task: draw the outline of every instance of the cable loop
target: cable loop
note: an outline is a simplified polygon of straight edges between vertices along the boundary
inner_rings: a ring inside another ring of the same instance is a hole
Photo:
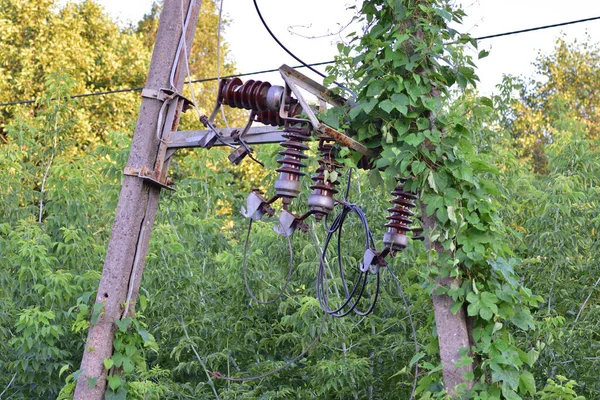
[[[320,305],[324,312],[335,317],[343,317],[353,312],[360,316],[365,316],[371,313],[374,309],[379,295],[380,285],[380,272],[378,268],[374,269],[373,273],[376,277],[376,285],[374,297],[370,305],[366,311],[360,311],[357,307],[365,292],[370,271],[367,265],[365,269],[359,266],[359,274],[351,290],[347,283],[342,258],[342,235],[343,225],[348,215],[352,213],[357,215],[363,227],[365,235],[365,252],[375,248],[375,242],[372,234],[369,228],[366,216],[360,207],[347,201],[351,183],[352,170],[350,172],[347,183],[345,200],[337,203],[343,207],[341,211],[336,217],[330,226],[327,225],[328,219],[325,220],[325,225],[327,232],[327,236],[323,245],[323,250],[319,249],[320,253],[320,262],[318,270],[316,287],[317,297]],[[345,298],[339,306],[332,308],[329,303],[328,291],[329,287],[327,280],[325,268],[325,259],[328,247],[333,238],[334,234],[337,234],[337,242],[336,246],[339,275],[342,282]]]

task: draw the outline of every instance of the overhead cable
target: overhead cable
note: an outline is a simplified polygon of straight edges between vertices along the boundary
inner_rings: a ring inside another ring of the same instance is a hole
[[[575,24],[597,20],[600,20],[600,16],[596,16],[598,17],[594,17],[566,22],[548,25],[531,28],[514,31],[497,34],[489,35],[475,38],[473,39],[477,41],[495,38],[524,33],[535,31],[548,29],[552,28],[565,26]]]
[[[313,68],[298,57],[285,46],[276,36],[271,30],[263,17],[256,0],[253,0],[254,5],[257,13],[264,27],[276,43],[287,53],[297,61],[313,72],[325,79],[327,76],[319,71]],[[334,80],[333,82],[334,84],[351,94],[357,100],[357,95],[350,89]]]
[[[600,16],[589,18],[542,26],[520,30],[490,35],[473,38],[473,40],[478,41],[536,31],[576,24],[593,21],[600,20]],[[265,70],[229,75],[220,77],[212,77],[196,79],[191,81],[186,81],[185,84],[206,82],[229,78],[248,76],[266,73],[277,72],[280,68],[274,68]],[[132,88],[127,88],[79,94],[70,96],[71,99],[97,96],[138,91],[142,91],[144,87],[134,87]],[[294,66],[293,69],[308,68],[314,71],[312,67],[326,65],[335,63],[335,60],[306,64],[300,60],[303,65]],[[0,103],[0,107],[15,105],[30,104],[35,103],[37,99],[31,99],[27,100],[22,100]],[[316,72],[321,76],[323,76],[321,72]]]
[[[216,81],[220,79],[224,79],[247,76],[256,75],[266,73],[278,72],[280,68],[274,68],[272,69],[268,69],[244,73],[234,74],[218,77],[201,78],[189,81],[185,81],[184,84],[202,83],[205,82]],[[96,92],[77,94],[68,97],[72,99],[106,95],[120,93],[142,91],[145,87],[134,87],[130,88],[127,88]],[[30,104],[35,103],[38,99],[30,99],[28,100],[21,100],[3,103],[0,103],[0,107],[13,105]],[[333,64],[336,61],[332,60],[330,61],[326,61],[306,64],[311,67]],[[298,65],[291,68],[298,69],[307,67],[304,65]],[[57,100],[53,98],[52,100]]]

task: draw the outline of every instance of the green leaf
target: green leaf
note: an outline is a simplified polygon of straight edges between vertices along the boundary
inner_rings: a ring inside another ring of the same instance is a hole
[[[447,206],[447,212],[449,220],[454,223],[457,223],[456,215],[455,214],[455,210],[453,206],[449,206],[448,208]]]
[[[417,146],[425,140],[425,136],[421,133],[423,132],[419,132],[417,133],[411,133],[405,137],[405,142],[410,145],[415,147]]]
[[[110,389],[111,389],[114,391],[122,385],[122,381],[120,376],[118,375],[108,375],[107,378]]]
[[[109,390],[107,390],[105,394],[104,400],[126,400],[127,395],[127,391],[122,387],[118,387],[117,391]]]
[[[425,356],[425,353],[421,352],[420,352],[416,354],[410,359],[409,366],[411,367],[417,362]]]
[[[466,300],[470,303],[469,304],[467,308],[467,312],[469,316],[475,316],[479,314],[481,307],[481,303],[479,297],[479,296],[472,292],[470,292],[467,296]]]
[[[96,386],[97,380],[99,378],[95,377],[89,377],[87,378],[88,384],[90,389],[92,389]]]
[[[483,306],[479,311],[479,316],[480,314],[481,318],[487,321],[489,321],[493,316],[493,314],[491,310],[487,308],[483,308]]]
[[[534,377],[532,373],[528,371],[523,371],[525,372],[522,372],[519,378],[519,387],[521,390],[521,392],[525,392],[535,396],[536,392],[536,386]]]
[[[117,367],[121,367],[123,363],[123,361],[127,358],[124,354],[116,352],[117,353],[114,353],[111,359],[113,360],[115,366]]]
[[[132,360],[128,358],[129,359],[125,359],[123,363],[123,371],[127,373],[129,373],[133,372],[134,368],[134,365]]]
[[[492,382],[502,382],[506,384],[510,389],[515,389],[518,387],[519,379],[519,373],[516,368],[511,366],[507,366],[503,367],[496,363],[491,363],[490,366],[492,370]]]
[[[132,343],[128,344],[125,346],[126,355],[130,357],[134,355],[135,354],[137,350],[136,346]]]
[[[105,358],[103,362],[104,366],[106,370],[110,370],[114,364],[113,360],[109,358]]]
[[[525,331],[531,329],[535,329],[535,325],[533,319],[528,310],[522,309],[514,315],[510,317],[511,322],[521,329]]]
[[[59,379],[62,375],[62,374],[70,368],[70,365],[67,364],[62,367],[61,368],[59,371]]]
[[[514,267],[518,262],[514,259],[505,260],[503,257],[499,257],[495,260],[488,260],[488,264],[492,267],[492,270],[498,272],[513,288],[517,287],[518,283],[514,271]]]
[[[80,369],[76,371],[73,374],[73,380],[76,381],[78,380],[83,371],[83,370]]]
[[[373,188],[376,188],[382,186],[384,182],[382,177],[380,171],[376,169],[371,169],[368,173],[369,182]]]
[[[498,303],[498,298],[495,294],[488,292],[481,292],[480,297],[481,301],[484,306],[493,310],[496,310],[493,312],[497,312],[497,308],[496,304]]]
[[[438,193],[437,186],[436,187],[433,171],[430,171],[427,178],[429,186],[437,193]]]
[[[371,97],[379,95],[382,92],[383,88],[383,82],[380,80],[375,80],[369,84],[367,91],[367,96]]]
[[[418,118],[416,122],[419,130],[424,130],[429,128],[430,127],[430,123],[429,119],[421,117],[422,118]]]
[[[490,54],[489,51],[485,50],[481,50],[478,55],[478,59],[482,59],[486,57]]]
[[[127,332],[127,331],[131,324],[131,318],[124,318],[120,320],[116,320],[115,322],[118,327],[119,331],[123,332]]]
[[[391,100],[394,104],[395,108],[403,115],[406,115],[408,111],[408,105],[410,104],[410,100],[409,99],[406,95],[401,93],[398,93],[391,96]]]
[[[461,308],[464,303],[463,301],[455,301],[451,307],[450,310],[452,314],[456,315],[457,313]]]
[[[145,344],[146,343],[149,341],[149,334],[146,330],[142,328],[138,328],[137,331],[140,335]]]
[[[97,325],[99,318],[104,312],[104,307],[105,303],[99,302],[94,304],[93,309],[91,320],[91,324],[93,325]]]
[[[387,99],[379,103],[379,108],[389,114],[395,109],[395,105],[391,100]]]

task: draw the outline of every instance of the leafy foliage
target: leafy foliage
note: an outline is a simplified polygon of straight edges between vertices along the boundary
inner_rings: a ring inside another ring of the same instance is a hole
[[[382,186],[397,174],[415,177],[408,186],[421,191],[422,215],[436,218],[434,237],[446,251],[438,258],[417,241],[390,265],[403,285],[421,348],[416,352],[411,336],[411,325],[394,282],[384,273],[382,294],[374,314],[365,319],[326,320],[321,333],[322,317],[313,287],[324,228],[314,225],[314,235],[296,234],[293,241],[294,272],[281,302],[262,307],[254,303],[244,289],[241,266],[246,226],[237,213],[250,187],[272,188],[273,178],[253,164],[231,167],[222,151],[181,151],[170,166],[178,191],[164,194],[154,228],[139,299],[132,317],[119,321],[114,354],[103,362],[110,375],[107,398],[338,399],[410,399],[415,364],[419,367],[417,398],[443,398],[436,331],[431,310],[430,293],[444,291],[472,317],[474,344],[459,363],[476,362],[474,398],[578,398],[578,392],[594,399],[598,389],[597,225],[598,152],[594,114],[595,102],[578,97],[594,75],[581,60],[594,60],[595,47],[559,46],[556,54],[541,58],[540,72],[555,77],[536,91],[522,91],[522,103],[511,101],[512,84],[504,86],[505,97],[490,99],[475,97],[473,61],[463,54],[462,44],[470,40],[446,26],[463,14],[441,2],[365,1],[361,11],[367,28],[365,35],[342,49],[338,73],[351,74],[361,101],[354,109],[334,109],[324,116],[328,123],[350,129],[382,155],[376,165],[387,169],[383,177],[376,171],[357,174],[349,198],[365,209],[376,238],[382,237],[388,197]],[[143,85],[157,23],[158,7],[135,27],[118,27],[93,1],[59,6],[51,1],[0,1],[0,67],[8,78],[0,82],[0,101],[36,97],[34,105],[1,108],[0,156],[0,392],[11,398],[72,398],[87,329],[103,310],[92,305],[105,253],[138,104],[134,93],[73,100],[69,94]],[[249,283],[261,300],[273,297],[287,274],[286,242],[272,233],[272,222],[256,223],[249,248]],[[217,14],[214,1],[204,2],[191,69],[195,78],[215,75]],[[530,153],[519,152],[524,124],[541,127],[527,115],[541,116],[552,139],[544,142],[544,174],[535,174]],[[348,220],[343,260],[354,263],[362,240],[358,221]],[[320,340],[298,362],[267,378],[243,382],[218,379],[219,374],[245,378],[263,374],[286,364],[320,336]],[[215,85],[196,86],[202,113],[211,108]],[[462,284],[441,290],[435,283],[438,276],[459,276]],[[259,158],[272,170],[277,146],[259,149]],[[188,112],[182,123],[195,128],[196,117]],[[242,123],[241,115],[228,112],[231,125]],[[234,68],[223,50],[224,73]],[[568,74],[568,66],[583,68],[584,74]],[[307,180],[297,205],[306,204]],[[566,100],[576,98],[582,105],[573,110]],[[339,284],[332,275],[332,300]]]

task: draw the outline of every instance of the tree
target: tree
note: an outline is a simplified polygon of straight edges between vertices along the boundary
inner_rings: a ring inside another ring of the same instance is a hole
[[[585,139],[597,140],[600,136],[600,97],[597,83],[600,82],[600,73],[596,67],[600,61],[600,50],[597,45],[590,43],[590,39],[581,43],[576,41],[569,43],[564,37],[558,39],[553,53],[546,55],[540,54],[534,64],[537,70],[537,76],[521,84],[519,101],[513,102],[513,116],[505,122],[519,149],[519,155],[531,160],[537,173],[548,173],[545,146],[551,144],[555,141],[556,132],[555,121],[567,117],[584,125]]]
[[[247,223],[238,213],[250,188],[272,188],[278,145],[257,148],[257,156],[267,167],[230,166],[224,150],[179,151],[170,167],[178,191],[164,194],[155,225],[135,316],[119,325],[115,357],[105,360],[107,368],[120,368],[128,398],[152,399],[191,398],[410,399],[416,377],[415,398],[442,398],[447,395],[440,367],[438,340],[431,294],[450,295],[455,310],[462,309],[472,320],[473,345],[461,357],[464,364],[473,363],[475,386],[466,396],[477,398],[577,398],[577,391],[593,399],[597,391],[597,266],[597,141],[585,119],[565,103],[557,93],[571,93],[567,78],[559,91],[549,91],[537,114],[504,97],[492,100],[475,96],[472,87],[477,78],[462,52],[462,37],[447,27],[449,19],[460,19],[461,13],[443,2],[427,3],[366,1],[361,12],[368,27],[364,36],[344,48],[337,68],[349,75],[361,102],[352,110],[334,109],[324,117],[381,151],[377,163],[386,173],[355,171],[349,199],[364,208],[375,238],[382,238],[390,188],[375,182],[392,181],[395,174],[414,177],[407,187],[421,192],[422,212],[436,222],[432,234],[443,247],[440,256],[417,241],[390,262],[410,307],[406,310],[396,284],[384,270],[379,303],[369,318],[326,319],[320,336],[322,318],[314,286],[324,228],[315,223],[313,233],[293,235],[293,277],[280,302],[260,307],[246,292],[241,268]],[[143,85],[157,9],[136,27],[118,27],[92,2],[59,6],[51,2],[3,1],[0,11],[3,35],[0,39],[0,66],[11,79],[0,82],[0,101],[36,98],[35,104],[0,108],[3,126],[0,141],[0,366],[0,393],[11,398],[71,398],[89,320],[100,316],[93,303],[138,104],[135,93],[69,100],[71,94]],[[255,222],[247,254],[249,285],[260,299],[269,299],[280,289],[288,271],[287,242],[272,231],[272,221]],[[521,126],[542,115],[553,140],[543,144],[546,174],[534,174],[528,158],[516,153]],[[215,76],[216,10],[213,3],[203,2],[207,24],[197,36],[205,56],[192,62],[192,79]],[[345,229],[343,260],[356,265],[364,242],[359,221],[350,219]],[[216,89],[216,82],[197,87],[196,98],[206,113]],[[308,348],[308,354],[276,374],[242,383],[216,377],[252,378],[281,367]],[[463,284],[447,288],[438,286],[438,276],[457,276]],[[306,179],[296,206],[303,211],[311,181]],[[197,127],[197,117],[188,112],[183,122],[186,128]],[[227,110],[231,126],[240,126],[244,119]],[[224,75],[233,64],[223,48]],[[434,82],[440,92],[439,102],[431,95]],[[333,301],[339,282],[331,275]],[[563,66],[546,67],[558,76]],[[593,82],[574,82],[579,87],[592,87]],[[560,60],[573,60],[580,56],[565,54]],[[306,171],[316,170],[312,157]],[[415,350],[412,326],[420,349]],[[527,105],[539,100],[524,98]],[[68,74],[60,71],[66,61]]]
[[[524,279],[532,289],[544,297],[544,302],[536,312],[541,328],[535,338],[546,345],[540,348],[540,356],[535,375],[539,383],[545,383],[541,377],[561,381],[565,375],[580,383],[579,392],[591,398],[595,397],[597,389],[595,354],[589,352],[597,343],[593,322],[597,311],[594,298],[599,274],[596,264],[598,220],[597,193],[599,170],[597,104],[592,93],[585,94],[597,84],[596,71],[587,64],[598,59],[597,44],[568,42],[562,37],[551,54],[538,56],[536,80],[529,81],[528,87],[518,86],[523,83],[507,78],[503,87],[507,94],[514,91],[516,84],[522,96],[516,101],[505,98],[498,100],[508,111],[502,121],[510,139],[501,145],[506,149],[515,148],[515,155],[504,158],[510,167],[503,170],[503,176],[509,189],[505,193],[507,202],[503,212],[510,221],[519,256],[525,260]],[[540,148],[539,158],[532,158],[530,153],[520,151],[522,143],[541,135],[547,139]]]

